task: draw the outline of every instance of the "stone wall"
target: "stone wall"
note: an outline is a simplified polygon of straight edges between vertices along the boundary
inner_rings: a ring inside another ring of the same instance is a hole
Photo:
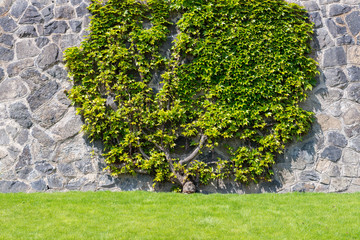
[[[0,192],[20,192],[82,190],[153,190],[151,177],[142,175],[114,178],[107,172],[102,170],[105,166],[101,153],[101,143],[91,144],[80,131],[82,122],[63,92],[72,86],[67,77],[62,57],[62,51],[71,46],[78,46],[87,33],[86,29],[89,23],[88,0],[0,0]],[[360,34],[360,0],[320,0],[316,1],[291,1],[305,6],[315,26],[313,57],[318,61],[321,74],[318,79],[318,84],[303,107],[316,113],[316,120],[310,133],[305,137],[303,142],[288,146],[284,154],[278,157],[278,162],[274,168],[275,174],[273,182],[247,186],[243,186],[231,181],[214,182],[207,186],[200,186],[200,192],[234,192],[238,193],[261,192],[314,191],[323,192],[349,192],[360,191]],[[169,190],[170,184],[158,185],[157,190]]]

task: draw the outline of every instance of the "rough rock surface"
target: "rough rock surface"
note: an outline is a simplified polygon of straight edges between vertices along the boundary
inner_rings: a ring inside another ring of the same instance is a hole
[[[86,28],[89,23],[88,0],[10,0],[3,7],[0,3],[0,192],[22,192],[79,190],[84,191],[109,190],[115,191],[134,190],[153,190],[151,177],[146,175],[113,177],[109,172],[103,171],[105,165],[101,153],[102,149],[100,142],[91,144],[80,131],[82,121],[64,94],[64,90],[71,87],[64,65],[62,53],[66,48],[78,45],[87,33]],[[274,167],[274,180],[269,183],[252,184],[245,186],[232,181],[213,181],[208,185],[197,188],[201,192],[243,193],[307,191],[330,192],[352,192],[360,190],[360,0],[287,0],[304,6],[308,10],[310,20],[314,22],[313,56],[319,64],[320,73],[317,85],[309,95],[308,101],[303,104],[306,109],[315,112],[316,120],[309,134],[302,141],[288,146],[283,155],[279,156]],[[171,184],[158,184],[156,190],[170,190]],[[184,190],[192,193],[195,187],[189,183]]]

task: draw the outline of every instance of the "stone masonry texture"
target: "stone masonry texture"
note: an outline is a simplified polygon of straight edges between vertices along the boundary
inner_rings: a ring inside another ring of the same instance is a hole
[[[118,191],[131,190],[166,191],[170,190],[171,184],[160,184],[153,190],[151,177],[145,175],[113,177],[109,172],[103,170],[105,166],[104,160],[101,156],[102,146],[100,142],[91,143],[80,131],[83,123],[63,92],[72,87],[64,67],[63,52],[68,47],[80,45],[81,41],[88,33],[87,28],[89,23],[88,0],[0,0],[0,192],[43,192],[77,190],[82,191],[92,191],[105,190]],[[319,64],[319,73],[316,86],[303,106],[306,110],[313,111],[316,119],[309,134],[303,137],[303,141],[287,146],[283,155],[279,155],[274,170],[275,175],[272,182],[255,184],[244,186],[232,181],[215,181],[206,186],[200,186],[199,191],[206,193],[218,192],[229,193],[292,192],[353,192],[360,191],[360,0],[287,0],[303,6],[308,10],[310,20],[314,22],[313,51],[312,56]]]

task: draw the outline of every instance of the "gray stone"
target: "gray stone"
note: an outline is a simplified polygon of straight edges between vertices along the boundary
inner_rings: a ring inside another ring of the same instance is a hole
[[[56,33],[65,33],[69,28],[68,24],[64,21],[54,21],[49,23],[44,26],[44,35],[47,36]]]
[[[35,126],[32,130],[32,136],[36,139],[37,139],[39,143],[45,146],[50,146],[54,144],[55,144],[54,140],[43,131],[36,127]]]
[[[357,137],[356,137],[350,140],[350,142],[349,147],[354,150],[358,152],[360,152],[360,136],[359,136]]]
[[[8,145],[10,142],[10,140],[5,130],[6,129],[0,129],[0,145]]]
[[[38,35],[34,26],[28,25],[24,26],[22,26],[18,29],[16,33],[19,38],[26,38],[33,37],[37,37]]]
[[[47,179],[49,188],[62,188],[64,185],[64,181],[65,181],[61,176],[55,175],[50,175],[52,176],[48,176]]]
[[[99,187],[106,188],[110,188],[115,186],[115,180],[112,176],[108,175],[102,175],[101,177],[100,175],[99,182]]]
[[[356,125],[351,126],[344,129],[345,132],[348,137],[351,138],[351,137],[360,135],[360,124],[356,124]],[[359,120],[358,118],[358,122],[360,122]]]
[[[6,129],[7,133],[14,139],[15,138],[18,131],[18,128],[14,126],[8,125],[7,124]]]
[[[313,192],[315,188],[315,185],[312,183],[299,183],[297,184],[292,187],[292,191],[295,192]]]
[[[67,113],[57,124],[53,126],[51,132],[56,135],[58,136],[56,140],[63,140],[71,137],[79,133],[80,130],[83,123],[80,117],[76,115],[74,111],[73,110]]]
[[[350,108],[344,113],[343,117],[344,123],[347,125],[351,125],[359,122],[360,120],[360,115],[359,111],[355,108]]]
[[[79,36],[75,34],[67,34],[69,35],[64,35],[61,37],[61,41],[60,46],[63,52],[67,48],[75,46],[79,46],[81,42],[81,40]]]
[[[335,20],[336,23],[341,25],[345,25],[345,24],[344,20],[340,17],[337,17]]]
[[[26,87],[22,81],[18,78],[9,78],[11,79],[7,79],[0,83],[0,101],[9,100],[14,100],[23,97],[27,94],[28,91]]]
[[[70,106],[71,104],[71,102],[65,94],[64,92],[59,92],[57,95],[57,100],[62,104],[66,106]]]
[[[64,115],[66,113],[67,109],[68,106],[59,103],[51,100],[50,104],[45,104],[40,107],[33,115],[33,117],[34,121],[44,128],[49,128],[59,121]]]
[[[331,17],[341,15],[346,13],[350,11],[351,11],[351,7],[347,5],[337,4],[333,4],[335,5],[331,5],[329,12],[329,16]]]
[[[18,102],[11,105],[10,105],[9,109],[10,117],[16,121],[17,123],[26,128],[30,128],[32,125],[31,116],[29,112],[27,107],[23,104]]]
[[[348,142],[345,136],[342,134],[338,132],[329,132],[328,135],[328,140],[329,144],[340,147],[347,147],[345,146],[349,143]]]
[[[339,167],[337,165],[333,165],[329,170],[328,173],[330,177],[340,177],[340,173],[341,175]]]
[[[330,187],[330,191],[333,192],[341,192],[346,191],[346,190],[349,186],[351,182],[351,180],[343,178],[333,178],[331,181]]]
[[[35,181],[30,184],[33,189],[37,191],[44,191],[48,189],[48,188],[44,180],[40,179],[40,180]]]
[[[20,150],[14,146],[9,146],[11,147],[7,148],[9,155],[14,159],[16,159],[20,152]]]
[[[30,58],[36,56],[40,53],[40,51],[36,46],[35,42],[34,41],[30,39],[25,39],[27,40],[23,40],[16,43],[16,50],[17,58],[19,59]]]
[[[61,56],[60,51],[57,45],[55,44],[50,44],[43,49],[41,53],[38,57],[36,61],[37,65],[42,69],[45,70],[51,67],[55,64],[61,60]]]
[[[23,150],[15,167],[16,170],[22,169],[23,167],[28,166],[30,165],[32,161],[32,157],[29,145],[26,145],[23,149]]]
[[[342,36],[338,38],[337,39],[337,45],[354,45],[355,43],[354,38],[348,35],[343,35],[345,36]]]
[[[339,100],[343,97],[343,92],[340,90],[335,89],[319,88],[315,93],[315,95],[320,102],[324,105],[329,105]]]
[[[3,79],[4,79],[5,75],[4,71],[1,67],[0,70],[0,84]]]
[[[325,49],[324,55],[323,66],[326,67],[333,67],[337,66],[346,65],[347,61],[347,58],[344,50],[343,47],[333,47],[326,50]]]
[[[77,174],[71,163],[60,163],[58,166],[58,168],[60,172],[63,176],[68,177],[76,177],[77,175]]]
[[[17,75],[22,71],[27,68],[34,66],[34,61],[31,59],[25,59],[16,62],[10,63],[7,68],[7,72],[10,78]]]
[[[15,31],[18,26],[14,20],[11,17],[7,16],[3,16],[5,17],[0,17],[0,27],[2,27],[3,31],[6,32],[11,32]]]
[[[48,6],[44,8],[41,12],[45,20],[45,22],[48,22],[54,18],[54,12],[53,14],[54,6],[55,5],[50,5],[52,6]]]
[[[84,174],[88,174],[89,173],[94,172],[94,169],[92,165],[91,161],[87,160],[83,160],[75,162],[75,166],[76,166],[78,170]]]
[[[350,46],[347,51],[347,53],[348,63],[356,65],[360,65],[360,46]]]
[[[14,58],[14,51],[11,49],[6,48],[2,47],[0,47],[0,60],[8,62],[13,60]]]
[[[342,172],[341,176],[346,177],[357,177],[358,175],[358,169],[356,165],[355,166],[353,165],[344,165],[342,168]]]
[[[27,179],[32,171],[33,171],[32,167],[26,166],[25,167],[18,171],[17,172],[17,176],[21,179]]]
[[[54,78],[58,80],[66,80],[68,79],[67,75],[68,75],[67,71],[63,68],[62,68],[57,65],[55,65],[55,66],[47,71],[48,74]]]
[[[74,6],[79,4],[83,1],[81,0],[71,0],[71,4]]]
[[[65,4],[70,2],[69,1],[69,0],[56,0],[56,4],[59,5]]]
[[[22,182],[16,181],[0,181],[0,192],[3,193],[9,193],[26,192],[29,188],[30,187],[26,184]]]
[[[76,9],[77,17],[79,17],[79,18],[84,16],[90,12],[87,10],[88,6],[87,4],[83,3],[78,7]]]
[[[48,38],[44,37],[40,37],[35,40],[36,44],[37,47],[41,49],[42,48],[47,45],[50,41]]]
[[[82,22],[80,21],[75,20],[71,20],[69,23],[71,28],[73,32],[79,33],[82,29]]]
[[[349,99],[358,102],[356,103],[360,103],[360,83],[352,83],[352,85],[351,83],[347,89],[347,95]]]
[[[78,179],[73,179],[68,182],[65,186],[65,188],[69,189],[70,190],[80,190],[82,186],[83,186],[86,181],[86,179],[82,178]]]
[[[320,179],[319,174],[314,171],[302,171],[300,175],[300,181],[308,182],[309,181],[319,181]]]
[[[320,13],[318,12],[311,12],[310,14],[309,12],[309,17],[312,22],[314,23],[314,27],[317,28],[321,28],[323,25]]]
[[[59,85],[54,81],[52,81],[45,84],[35,91],[30,94],[27,98],[27,100],[32,111],[36,110],[38,108],[44,103],[50,99],[58,90],[59,89]]]
[[[55,17],[58,19],[64,19],[68,20],[73,18],[75,17],[75,13],[74,9],[70,6],[60,6],[55,9]]]
[[[352,67],[347,68],[349,79],[350,82],[355,82],[360,81],[360,68],[355,66],[350,66]]]
[[[346,76],[342,70],[338,68],[334,69],[328,69],[324,71],[325,80],[327,85],[331,87],[337,87],[342,88],[346,87],[346,86],[348,82]]]
[[[325,148],[321,154],[321,157],[327,159],[331,161],[336,162],[340,159],[342,154],[342,150],[340,148],[333,146],[329,146]]]
[[[340,2],[340,0],[319,0],[320,4],[323,5],[324,5],[336,2]]]
[[[317,1],[307,1],[303,3],[304,6],[307,11],[311,12],[320,10],[320,9],[317,3],[315,2]]]
[[[14,39],[12,35],[8,34],[2,34],[0,37],[0,43],[1,43],[10,48],[12,48],[14,44]]]
[[[29,134],[29,131],[27,129],[24,129],[20,130],[20,131],[16,138],[16,142],[21,145],[23,145],[27,142]]]
[[[343,155],[342,160],[344,163],[353,164],[358,164],[360,161],[360,153],[357,152],[351,149],[347,148],[345,150],[344,148],[344,153]]]
[[[350,30],[353,36],[356,36],[360,31],[360,23],[359,25],[360,19],[360,11],[355,11],[347,15],[345,19]]]
[[[44,20],[38,10],[33,6],[29,6],[26,10],[24,14],[21,18],[19,22],[21,24],[35,24],[42,23]]]
[[[22,15],[26,8],[27,8],[28,4],[26,0],[16,0],[12,7],[11,8],[10,12],[13,17],[18,18]]]
[[[46,6],[54,2],[53,0],[30,0],[32,4],[33,5],[37,7],[39,9],[41,9]]]
[[[44,162],[45,163],[40,163],[36,164],[35,169],[39,172],[43,174],[49,175],[50,174],[54,172],[55,170],[55,169],[51,164]]]
[[[333,36],[333,37],[337,37],[338,35],[342,35],[347,33],[347,30],[345,26],[339,26],[332,20],[334,19],[327,19],[326,21],[326,25],[328,28],[330,32]]]

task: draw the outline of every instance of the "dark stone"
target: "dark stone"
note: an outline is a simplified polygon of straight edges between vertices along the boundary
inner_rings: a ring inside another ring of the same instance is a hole
[[[300,180],[303,181],[307,182],[308,181],[319,181],[320,179],[319,174],[314,171],[302,171],[300,175]]]
[[[30,187],[26,184],[22,182],[16,181],[0,181],[0,192],[5,193],[9,193],[26,192],[29,188]]]
[[[38,48],[42,48],[47,45],[50,41],[48,38],[44,37],[40,37],[35,40],[35,41]]]
[[[340,17],[337,17],[335,20],[336,23],[338,24],[345,25],[345,24],[344,20]]]
[[[324,71],[325,81],[328,86],[333,87],[337,87],[342,88],[346,87],[346,86],[348,82],[346,76],[343,71],[339,68],[335,69],[328,69]]]
[[[358,103],[360,103],[360,83],[352,83],[354,84],[350,84],[348,88],[346,89],[347,91],[348,97],[349,99],[357,102]]]
[[[17,28],[17,24],[16,23],[13,19],[8,16],[4,16],[6,17],[1,17],[0,20],[0,25],[4,31],[5,32],[12,32]]]
[[[349,143],[348,142],[346,138],[343,134],[336,132],[332,132],[328,133],[328,142],[332,145],[340,147],[347,147],[345,146]]]
[[[51,0],[30,0],[32,4],[33,5],[39,9],[41,9],[46,6],[52,3],[53,2],[55,1]]]
[[[36,139],[37,139],[39,143],[45,146],[51,146],[55,144],[54,140],[43,131],[39,129],[36,127],[34,127],[32,131],[32,136]]]
[[[307,1],[303,3],[304,6],[307,11],[311,12],[320,10],[320,9],[317,3],[315,2],[317,1]]]
[[[355,82],[360,81],[360,68],[355,66],[350,66],[352,67],[347,68],[349,79],[350,82]]]
[[[70,23],[70,26],[73,32],[79,33],[81,31],[82,27],[82,22],[80,21],[72,20],[68,23]]]
[[[35,37],[39,36],[38,35],[34,26],[22,26],[18,29],[17,33],[17,36],[20,38]]]
[[[80,190],[81,186],[85,183],[86,180],[83,178],[79,178],[81,179],[73,179],[68,182],[65,186],[65,188],[69,189],[70,190]]]
[[[0,36],[0,43],[4,44],[5,45],[10,48],[13,47],[14,43],[14,39],[12,35],[6,34],[4,34]]]
[[[187,181],[183,186],[182,192],[187,194],[191,194],[196,192],[196,187],[194,183],[190,181]]]
[[[326,22],[326,24],[330,32],[333,36],[333,37],[337,37],[338,35],[342,35],[347,33],[346,27],[342,26],[338,26],[332,19],[327,19]]]
[[[79,4],[83,1],[81,0],[71,0],[71,4],[74,6]]]
[[[14,58],[14,51],[12,49],[8,49],[6,48],[0,47],[0,60],[10,62],[8,61],[12,61]]]
[[[57,45],[55,44],[50,44],[43,49],[41,53],[38,57],[36,61],[38,66],[39,67],[44,70],[45,70],[51,67],[55,64],[60,61],[61,58],[60,51]]]
[[[76,166],[78,170],[85,174],[87,174],[95,171],[94,170],[94,169],[92,165],[91,161],[82,160],[80,161],[75,162],[75,166]]]
[[[4,79],[5,75],[5,73],[3,69],[1,67],[0,70],[0,82]]]
[[[310,192],[314,191],[315,187],[316,186],[312,183],[300,183],[296,184],[296,185],[292,187],[292,191],[295,192]]]
[[[56,175],[52,175],[47,177],[48,182],[48,186],[51,188],[62,188],[64,184],[63,185],[64,179],[61,177]]]
[[[332,48],[325,50],[324,57],[323,67],[332,67],[337,66],[346,65],[347,61],[347,58],[344,50],[343,47],[332,47]]]
[[[47,36],[56,33],[65,33],[69,28],[68,24],[64,21],[54,21],[49,23],[44,26],[44,35]]]
[[[353,36],[356,36],[360,31],[360,23],[359,25],[360,19],[360,11],[355,11],[347,15],[345,19],[350,30]]]
[[[28,166],[23,168],[17,172],[17,176],[21,179],[27,179],[29,175],[33,170],[32,167],[30,167]]]
[[[77,17],[82,17],[89,13],[88,8],[87,10],[88,6],[88,5],[84,3],[83,3],[78,7],[76,9]]]
[[[42,23],[44,20],[38,10],[33,6],[29,6],[22,17],[19,22],[21,24],[33,24]]]
[[[48,100],[58,91],[59,87],[59,85],[54,81],[52,81],[42,86],[38,89],[32,93],[27,97],[27,100],[32,111],[36,110],[39,107]]]
[[[333,146],[329,146],[328,148],[327,146],[321,154],[321,157],[327,159],[331,161],[336,162],[340,159],[342,154],[342,150],[340,148]]]
[[[75,12],[73,8],[69,6],[61,6],[55,9],[55,17],[58,19],[64,19],[68,20],[74,18],[75,16]]]
[[[46,163],[38,163],[35,167],[35,169],[41,173],[48,175],[52,173],[52,171],[53,173],[55,169],[51,164],[44,162]]]
[[[26,166],[30,165],[32,160],[32,157],[29,145],[26,145],[23,150],[21,156],[20,154],[19,159],[15,167],[15,170],[17,170],[21,169]]]
[[[34,190],[39,191],[44,191],[48,189],[48,188],[44,180],[40,179],[40,180],[35,181],[31,183],[31,186]]]
[[[10,11],[11,15],[16,18],[19,18],[25,10],[27,8],[28,4],[26,0],[17,0],[13,5]]]
[[[23,129],[21,130],[20,131],[18,135],[17,134],[16,140],[18,144],[23,145],[27,142],[28,138],[29,132],[27,129]]]
[[[23,104],[18,102],[11,105],[10,105],[9,109],[10,117],[15,120],[18,124],[26,128],[30,128],[33,124],[31,120],[31,116],[29,112],[27,107]]]
[[[351,7],[347,5],[335,4],[333,5],[331,5],[329,13],[330,18],[331,17],[341,15],[346,13],[350,11],[351,11]]]
[[[109,175],[102,175],[99,179],[99,187],[110,188],[115,186],[115,181],[113,177]]]
[[[55,66],[47,71],[48,74],[54,78],[60,80],[66,80],[68,79],[67,75],[67,71],[63,68],[62,68],[57,65],[55,65]]]
[[[348,35],[344,35],[344,36],[337,38],[337,45],[354,45],[355,43],[355,42],[352,37]]]
[[[48,6],[44,8],[41,12],[45,20],[45,22],[48,22],[54,18],[54,12],[53,14],[54,6],[55,5],[50,5],[52,6]]]
[[[68,164],[59,164],[58,167],[59,171],[64,175],[62,176],[69,177],[76,177],[76,172],[71,163],[66,163]]]
[[[309,17],[312,22],[314,23],[314,27],[317,28],[321,28],[323,25],[321,16],[319,12],[311,12],[313,13],[309,13]]]

